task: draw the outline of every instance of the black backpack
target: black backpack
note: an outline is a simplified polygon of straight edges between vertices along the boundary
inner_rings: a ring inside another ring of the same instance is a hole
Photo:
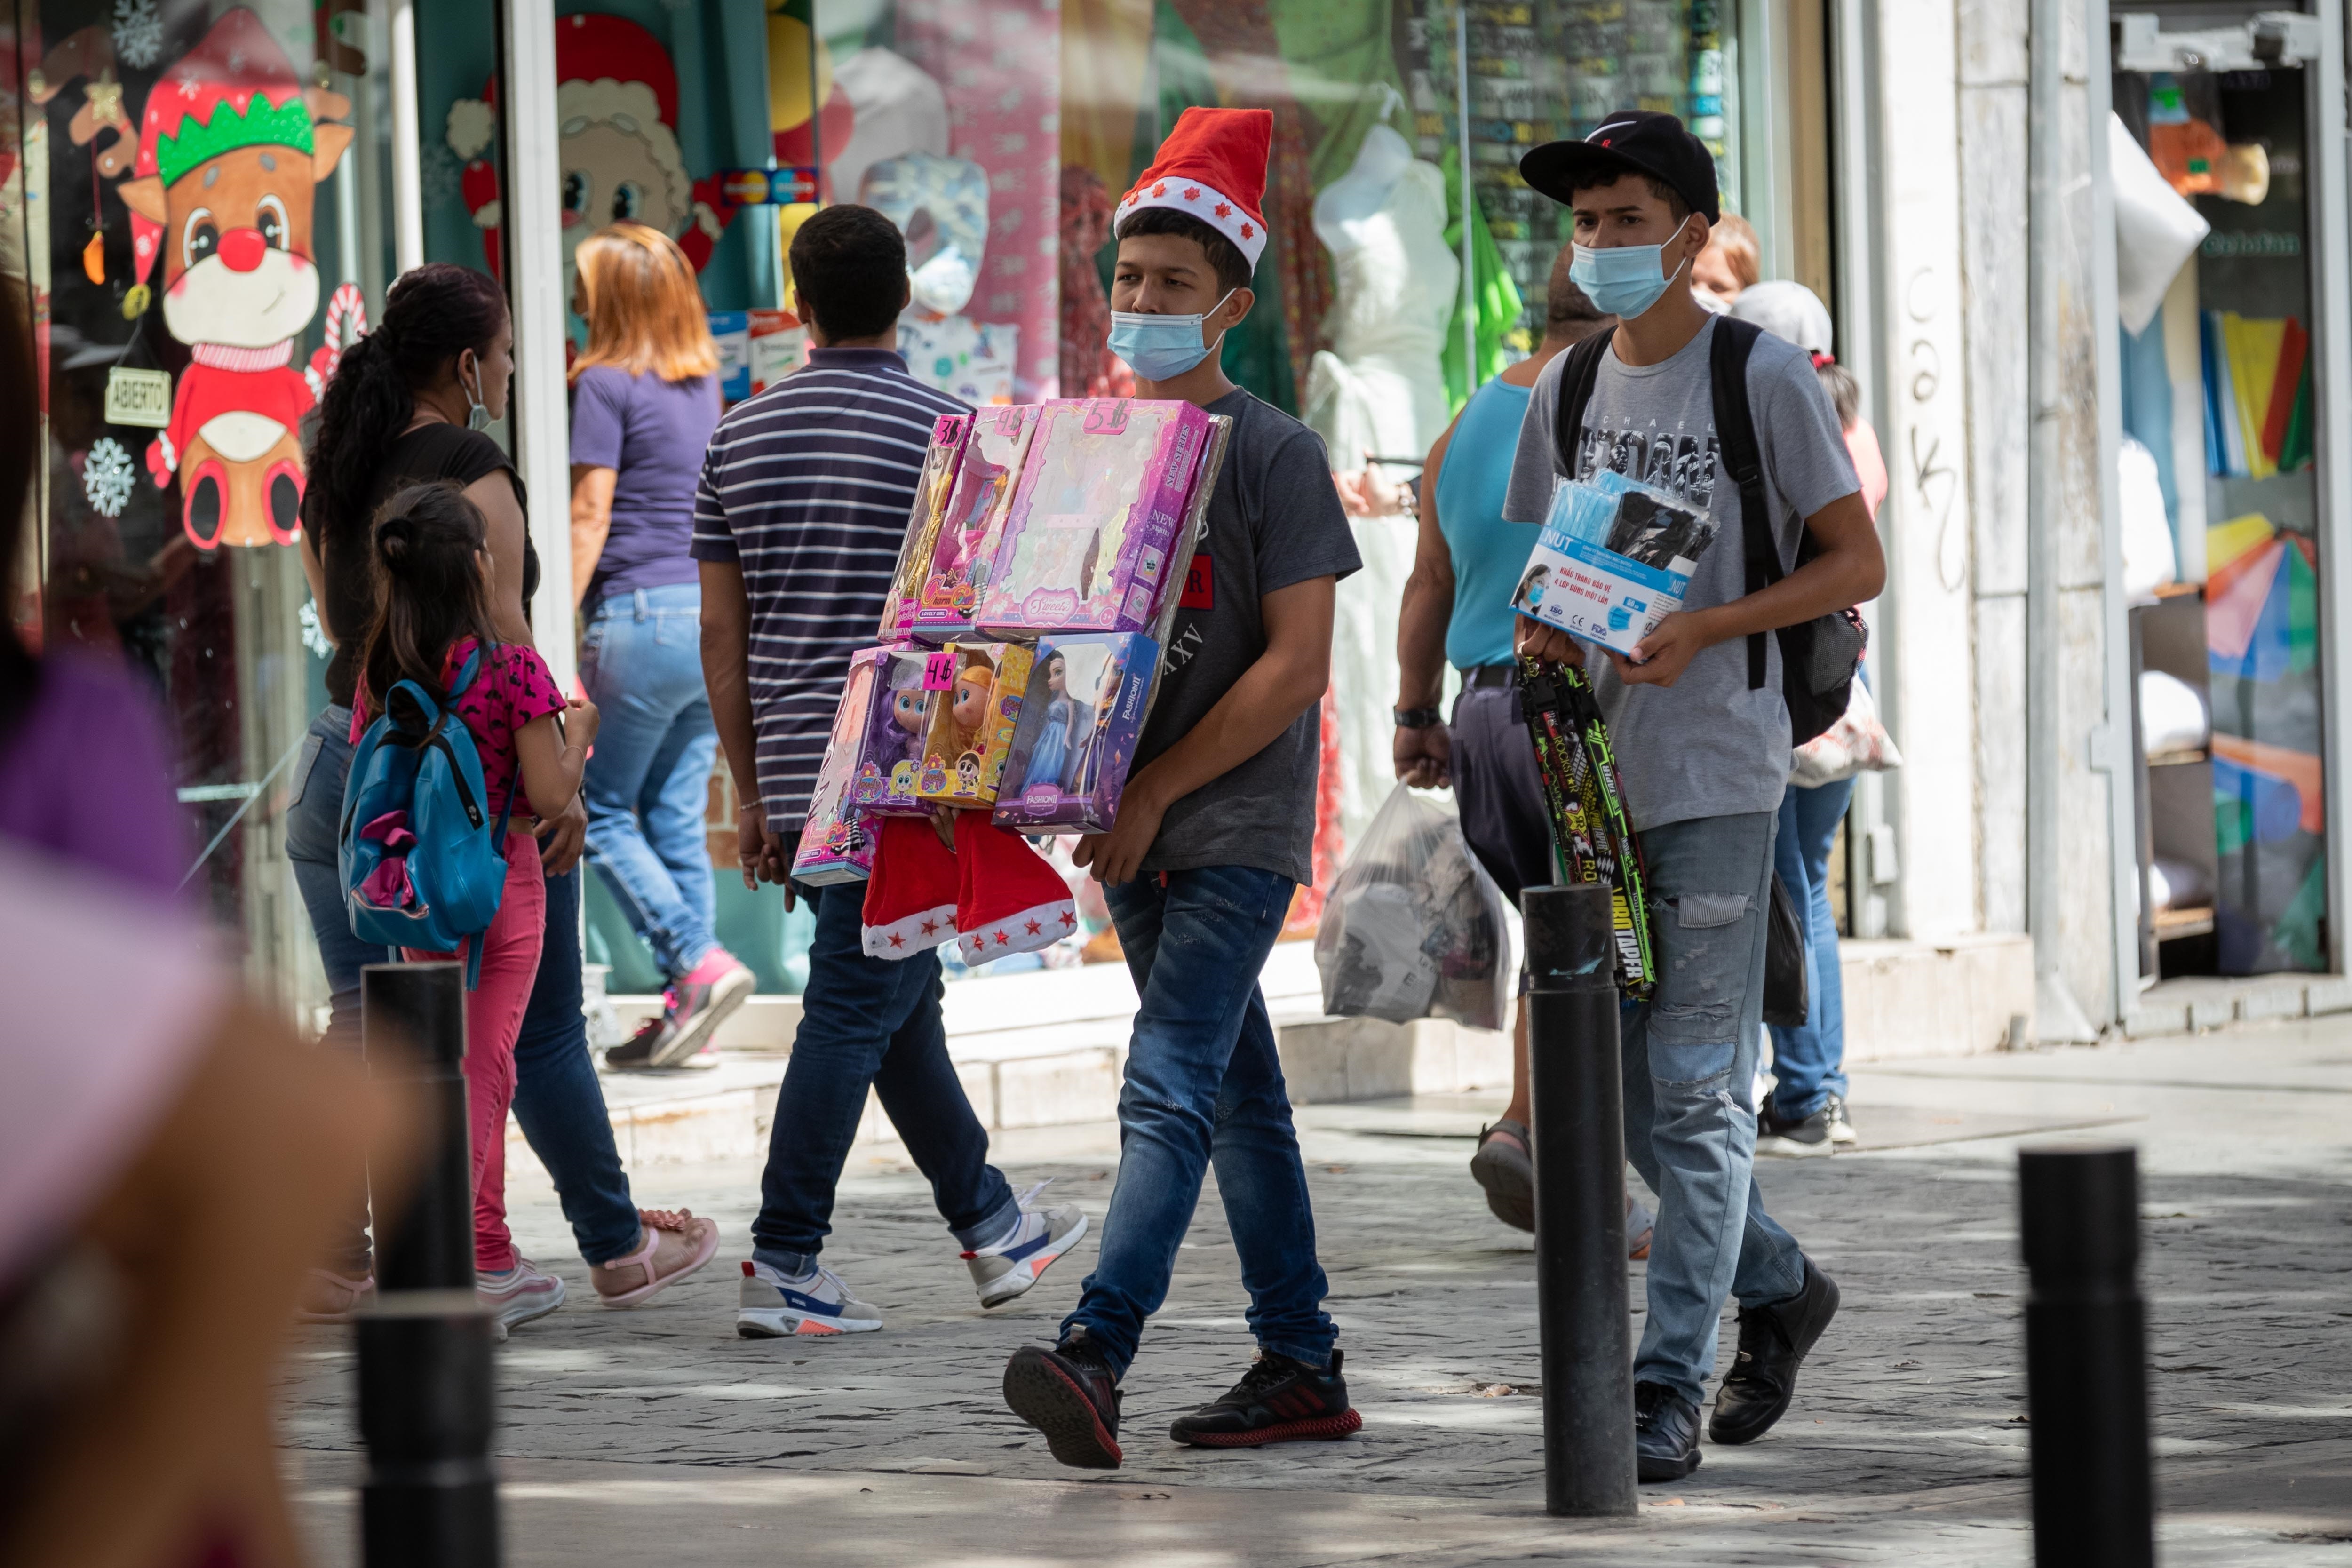
[[[1785,576],[1770,524],[1759,447],[1748,401],[1745,370],[1760,328],[1735,318],[1716,319],[1710,361],[1713,413],[1722,464],[1741,497],[1748,593],[1757,592]],[[1790,724],[1792,748],[1824,733],[1843,714],[1866,644],[1866,628],[1856,609],[1849,608],[1778,630],[1782,663],[1782,692]],[[1580,342],[1568,352],[1559,394],[1556,436],[1563,468],[1574,477],[1582,420],[1595,386],[1600,362],[1613,336],[1613,326]],[[1748,637],[1749,688],[1763,687],[1768,665],[1764,633]],[[1799,566],[1820,553],[1809,531],[1801,531],[1797,552]]]

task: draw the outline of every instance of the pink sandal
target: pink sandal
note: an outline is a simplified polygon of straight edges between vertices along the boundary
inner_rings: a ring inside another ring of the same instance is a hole
[[[634,1307],[709,1263],[719,1247],[719,1233],[716,1222],[693,1215],[690,1210],[639,1210],[645,1241],[636,1252],[596,1265],[593,1272],[594,1289],[605,1307],[618,1309]]]

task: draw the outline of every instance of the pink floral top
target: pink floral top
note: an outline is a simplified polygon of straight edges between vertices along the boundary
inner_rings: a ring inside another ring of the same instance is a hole
[[[515,739],[527,725],[546,714],[563,712],[566,703],[549,668],[534,648],[516,644],[499,644],[466,691],[457,698],[455,708],[476,742],[491,812],[499,810],[520,766]],[[455,680],[478,642],[467,637],[454,644],[446,655],[442,675],[444,685]],[[357,682],[351,739],[355,744],[366,727],[371,702],[363,668]],[[537,816],[519,784],[511,816],[520,818]]]

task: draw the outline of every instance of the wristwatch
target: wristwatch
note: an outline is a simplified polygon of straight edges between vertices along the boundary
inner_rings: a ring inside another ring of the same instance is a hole
[[[1433,707],[1393,710],[1393,717],[1396,728],[1419,730],[1441,726],[1444,722],[1441,710]]]

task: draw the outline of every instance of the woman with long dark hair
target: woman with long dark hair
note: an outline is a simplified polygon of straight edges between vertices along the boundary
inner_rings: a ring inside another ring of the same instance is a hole
[[[464,267],[436,262],[404,274],[390,289],[381,327],[347,350],[321,403],[304,507],[303,563],[327,637],[337,646],[327,674],[329,704],[312,726],[292,780],[286,847],[313,925],[332,994],[329,1043],[357,1049],[361,967],[384,955],[352,934],[337,867],[337,837],[352,751],[352,711],[360,647],[377,612],[371,522],[386,499],[408,483],[447,481],[482,513],[490,567],[489,627],[499,641],[532,645],[527,609],[538,575],[520,479],[504,451],[481,430],[505,413],[513,367],[512,332],[503,292],[491,278]],[[631,1306],[706,1262],[717,1247],[716,1226],[680,1211],[639,1211],[633,1204],[587,1047],[582,1007],[578,863],[586,815],[576,800],[539,827],[546,884],[546,941],[515,1047],[515,1112],[533,1150],[551,1172],[601,1299]],[[331,1267],[313,1272],[305,1314],[324,1321],[346,1316],[371,1289],[371,1255],[363,1215],[353,1215]],[[483,1279],[484,1294],[501,1317],[535,1315],[562,1299],[562,1282],[520,1262],[509,1276]]]

